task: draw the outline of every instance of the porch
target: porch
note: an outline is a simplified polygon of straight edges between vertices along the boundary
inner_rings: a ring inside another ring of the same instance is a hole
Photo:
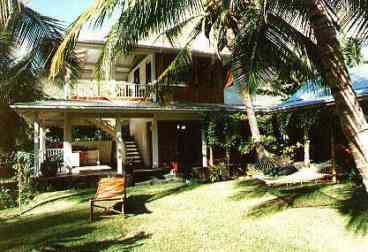
[[[49,157],[55,157],[60,163],[59,176],[80,175],[97,172],[114,172],[120,174],[130,170],[137,171],[144,169],[149,170],[175,166],[175,162],[182,161],[188,166],[196,166],[207,167],[207,146],[200,128],[200,113],[208,111],[238,112],[244,108],[237,106],[206,104],[184,104],[178,103],[167,105],[145,102],[146,103],[94,100],[71,100],[65,101],[59,100],[57,101],[43,101],[24,104],[20,103],[13,106],[16,111],[26,118],[33,121],[34,127],[34,164],[36,177],[41,175],[41,164]],[[86,144],[73,138],[73,128],[93,126],[110,136],[110,145],[111,161],[107,163],[102,153],[101,147],[91,148],[83,148]],[[62,138],[58,147],[51,147],[46,144],[46,134],[51,127],[62,129]],[[134,162],[134,158],[127,155],[133,139],[136,143],[137,149],[144,164],[139,168]]]

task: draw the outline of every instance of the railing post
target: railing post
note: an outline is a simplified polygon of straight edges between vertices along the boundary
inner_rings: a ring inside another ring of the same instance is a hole
[[[117,96],[117,84],[116,80],[111,80],[110,83],[111,91],[111,95],[115,97]]]
[[[136,93],[137,89],[137,84],[133,84],[133,97],[137,97]]]
[[[64,77],[64,98],[65,100],[69,99],[71,95],[71,91],[70,76],[70,71],[67,69],[66,73]]]

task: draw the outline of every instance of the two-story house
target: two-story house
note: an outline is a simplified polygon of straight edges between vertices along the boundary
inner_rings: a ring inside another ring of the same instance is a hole
[[[243,110],[243,106],[224,104],[224,84],[226,72],[215,53],[208,44],[200,43],[200,46],[192,46],[192,67],[180,77],[178,83],[169,83],[162,93],[159,85],[154,85],[155,81],[173,60],[180,49],[167,44],[141,44],[128,56],[119,58],[114,64],[112,72],[112,79],[107,81],[96,81],[93,72],[104,43],[100,41],[79,41],[76,49],[81,58],[82,66],[81,78],[75,83],[66,83],[62,88],[48,83],[44,83],[44,90],[50,99],[28,103],[20,103],[13,105],[14,109],[24,117],[34,122],[34,146],[36,171],[44,160],[53,155],[59,157],[63,164],[62,172],[88,169],[88,167],[98,170],[111,169],[121,173],[126,165],[132,165],[135,169],[144,168],[148,169],[169,166],[179,159],[191,166],[207,166],[207,149],[200,125],[201,113],[211,111],[235,112]],[[91,127],[100,129],[112,137],[111,144],[98,144],[79,142],[73,138],[72,129],[78,127]],[[55,128],[62,129],[63,137],[58,147],[50,147],[46,142],[46,133]]]

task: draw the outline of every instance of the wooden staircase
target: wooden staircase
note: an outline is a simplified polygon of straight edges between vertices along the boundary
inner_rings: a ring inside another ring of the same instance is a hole
[[[106,120],[94,119],[96,120],[88,120],[87,119],[88,123],[92,124],[98,128],[99,129],[103,131],[111,136],[113,140],[116,140],[114,125],[110,122]]]
[[[128,165],[131,164],[134,168],[135,169],[143,169],[144,165],[142,157],[140,153],[137,145],[136,142],[133,137],[124,137],[124,141],[126,153],[126,160]],[[109,121],[105,120],[101,120],[95,119],[97,120],[88,120],[89,123],[95,125],[95,126],[111,136],[113,140],[116,140],[114,125]]]
[[[144,165],[141,154],[140,153],[137,145],[134,139],[130,137],[126,137],[124,140],[126,152],[126,156],[127,164],[130,165],[131,165],[136,169],[144,168]]]

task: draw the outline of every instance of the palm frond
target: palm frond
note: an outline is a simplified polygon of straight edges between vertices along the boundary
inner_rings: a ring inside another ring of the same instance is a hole
[[[111,75],[111,65],[117,57],[129,54],[137,45],[139,41],[154,37],[166,35],[173,44],[174,40],[184,28],[189,26],[193,23],[202,18],[202,1],[198,0],[191,1],[189,0],[179,0],[175,1],[165,0],[159,1],[151,0],[141,1],[132,1],[128,7],[124,9],[116,24],[113,25],[112,29],[108,35],[104,48],[97,65],[96,75],[99,79],[103,76],[108,79]]]
[[[191,45],[201,32],[201,30],[202,20],[199,20],[189,35],[184,46],[179,52],[175,58],[170,64],[157,79],[157,83],[166,83],[170,83],[170,80],[175,80],[175,78],[176,74],[180,72],[182,69],[188,68],[187,67],[191,62],[191,51],[190,49]],[[166,81],[164,82],[163,81],[166,79]]]
[[[4,31],[8,25],[13,15],[14,16],[15,15],[21,10],[22,6],[20,1],[14,0],[0,0],[0,31]]]
[[[316,45],[306,36],[281,18],[270,13],[268,17],[267,23],[263,23],[261,27],[256,28],[256,22],[252,25],[244,26],[238,36],[234,52],[236,53],[233,58],[233,70],[235,73],[235,78],[240,82],[246,83],[247,87],[250,91],[254,90],[263,83],[266,83],[274,79],[278,72],[283,69],[288,69],[288,72],[297,71],[310,79],[317,78],[315,67],[310,62],[303,59],[303,55],[307,52],[311,54],[315,53]],[[254,46],[255,43],[263,46]]]
[[[94,22],[96,27],[100,26],[104,21],[106,17],[112,14],[116,6],[123,8],[125,1],[123,0],[96,0],[86,11],[84,11],[70,27],[68,30],[64,39],[58,48],[53,58],[50,70],[50,77],[55,78],[58,73],[62,70],[62,67],[65,61],[65,54],[68,54],[68,51],[74,49],[76,43],[80,32],[84,25],[89,22]]]
[[[364,39],[368,39],[368,0],[334,0],[331,1],[338,10],[340,15],[340,20],[344,28],[350,33],[352,37]]]

